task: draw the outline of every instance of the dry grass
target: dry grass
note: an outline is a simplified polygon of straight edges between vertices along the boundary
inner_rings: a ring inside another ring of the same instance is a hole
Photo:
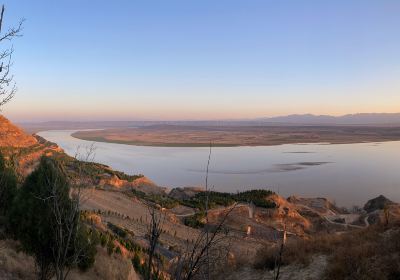
[[[318,255],[324,255],[328,256],[328,261],[325,270],[325,279],[331,280],[338,279],[400,279],[400,228],[396,226],[386,230],[381,224],[364,229],[341,234],[325,235],[314,237],[309,240],[293,240],[288,243],[283,253],[282,263],[284,266],[294,264],[309,265],[314,257]],[[275,267],[278,250],[276,246],[264,248],[258,252],[255,267],[259,269],[267,269],[271,270]]]
[[[18,246],[17,242],[9,240],[2,240],[0,243],[0,280],[11,279],[19,280],[20,279],[32,279],[35,272],[35,267],[33,258],[28,256],[25,254],[17,250]]]
[[[98,248],[98,252],[96,256],[96,261],[93,267],[83,274],[78,271],[73,271],[68,279],[71,280],[91,280],[95,279],[102,280],[107,280],[111,279],[120,280],[138,280],[140,279],[134,270],[130,260],[123,257],[117,254],[114,254],[111,256],[108,255],[106,250],[102,248]]]
[[[323,235],[316,236],[308,240],[298,239],[289,241],[284,249],[282,257],[282,264],[283,266],[291,264],[300,264],[305,266],[310,264],[313,256],[317,254],[328,255],[332,254],[337,246],[339,246],[343,240],[342,236],[336,234],[332,235],[323,234]],[[279,248],[275,245],[271,246],[266,246],[262,249],[258,251],[255,264],[254,263],[255,268],[273,270],[276,264],[276,259],[279,253]]]
[[[326,271],[326,279],[330,280],[339,279],[379,279],[383,280],[396,279],[400,279],[400,227],[395,227],[383,232],[382,227],[374,227],[369,229],[345,238],[343,242],[336,248],[329,261]]]
[[[83,273],[76,270],[72,270],[68,278],[70,280],[91,280],[95,279],[104,280],[138,280],[140,279],[134,270],[130,260],[118,254],[108,255],[106,250],[98,246],[98,252],[96,256],[96,260],[94,266],[87,271]],[[35,279],[36,274],[36,270],[33,258],[21,252],[18,252],[18,243],[10,240],[2,240],[0,243],[0,280],[22,280]]]

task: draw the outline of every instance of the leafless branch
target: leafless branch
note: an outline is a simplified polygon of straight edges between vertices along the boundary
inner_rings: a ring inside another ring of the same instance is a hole
[[[0,53],[0,108],[7,103],[14,97],[17,90],[16,84],[13,81],[13,75],[10,74],[10,70],[12,65],[12,55],[14,51],[13,46],[7,47],[2,51]],[[0,35],[0,42],[11,41],[15,38],[22,36],[23,24],[25,20],[23,18],[16,27],[12,27],[7,30],[4,34]],[[3,4],[2,6],[0,16],[0,34],[2,30],[5,8]]]
[[[277,257],[276,255],[274,270],[274,280],[279,280],[280,274],[280,270],[282,263],[282,258],[286,243],[286,223],[285,223],[281,242],[279,251]]]
[[[236,202],[234,205],[227,209],[222,218],[217,225],[213,227],[209,224],[206,224],[205,228],[201,231],[192,245],[188,245],[187,251],[180,256],[177,261],[175,270],[173,273],[174,279],[181,280],[188,280],[193,279],[200,274],[204,277],[210,277],[211,273],[210,269],[210,259],[213,259],[213,263],[214,263],[222,258],[226,257],[226,250],[221,250],[228,236],[228,231],[225,231],[224,226],[228,217],[236,207]]]
[[[150,223],[148,227],[149,252],[149,257],[146,271],[145,278],[147,280],[153,279],[154,274],[158,275],[160,273],[158,267],[157,270],[154,266],[154,262],[153,260],[155,256],[156,250],[163,228],[166,216],[165,214],[156,210],[154,205],[148,203],[147,206],[149,212],[150,218]],[[158,264],[160,262],[155,262]]]
[[[205,187],[206,195],[205,208],[206,224],[209,224],[208,216],[209,200],[209,195],[210,193],[208,187],[209,167],[211,159],[212,148],[212,144],[210,141],[209,149],[209,153],[207,163],[206,172]],[[210,264],[209,261],[209,248],[206,248],[206,264],[205,279],[209,279]],[[209,240],[209,235],[207,230],[206,233],[206,244]]]
[[[2,7],[0,19],[0,34],[1,32],[3,19],[5,8],[3,4]]]
[[[210,193],[208,179],[209,181],[209,168],[211,160],[212,146],[210,142],[210,148],[206,167],[205,192],[206,192],[205,207],[206,223],[204,229],[200,231],[196,239],[193,244],[187,244],[186,252],[180,255],[177,260],[173,274],[174,279],[181,280],[189,280],[198,277],[205,279],[211,279],[212,272],[211,269],[211,263],[216,264],[221,260],[226,258],[229,246],[228,237],[228,232],[224,228],[227,219],[232,212],[236,207],[236,203],[226,210],[220,221],[214,226],[210,224],[208,213],[209,211],[209,199]]]

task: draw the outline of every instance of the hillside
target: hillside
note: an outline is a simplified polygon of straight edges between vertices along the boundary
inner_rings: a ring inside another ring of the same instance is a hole
[[[7,119],[4,116],[0,115],[0,147],[28,147],[37,144],[37,140],[32,136],[27,134],[21,129],[13,124]]]

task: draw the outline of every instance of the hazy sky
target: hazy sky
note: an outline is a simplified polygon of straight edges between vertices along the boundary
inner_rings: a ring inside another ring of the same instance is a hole
[[[339,114],[362,112],[400,112],[400,1],[368,0],[301,1],[211,0],[154,1],[116,0],[111,1],[89,0],[6,0],[5,24],[16,24],[20,18],[26,17],[24,36],[15,40],[14,71],[19,90],[15,99],[4,108],[4,114],[14,120],[79,119],[180,119],[247,118],[281,115],[296,113]]]

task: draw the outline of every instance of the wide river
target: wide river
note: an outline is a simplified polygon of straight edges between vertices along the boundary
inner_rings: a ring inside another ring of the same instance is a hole
[[[381,194],[386,196],[392,200],[400,202],[400,141],[394,142],[349,144],[295,144],[275,146],[241,147],[217,147],[212,149],[209,177],[209,184],[217,191],[234,192],[249,189],[259,188],[270,189],[284,196],[295,195],[311,197],[327,197],[335,201],[341,206],[363,205],[366,201]],[[210,148],[176,147],[149,147],[95,142],[95,161],[108,165],[115,169],[131,174],[144,174],[160,186],[170,187],[199,186],[205,184],[205,171]],[[61,131],[45,131],[38,134],[48,140],[56,143],[70,155],[74,155],[79,147],[84,148],[94,143],[71,137],[72,130]]]

